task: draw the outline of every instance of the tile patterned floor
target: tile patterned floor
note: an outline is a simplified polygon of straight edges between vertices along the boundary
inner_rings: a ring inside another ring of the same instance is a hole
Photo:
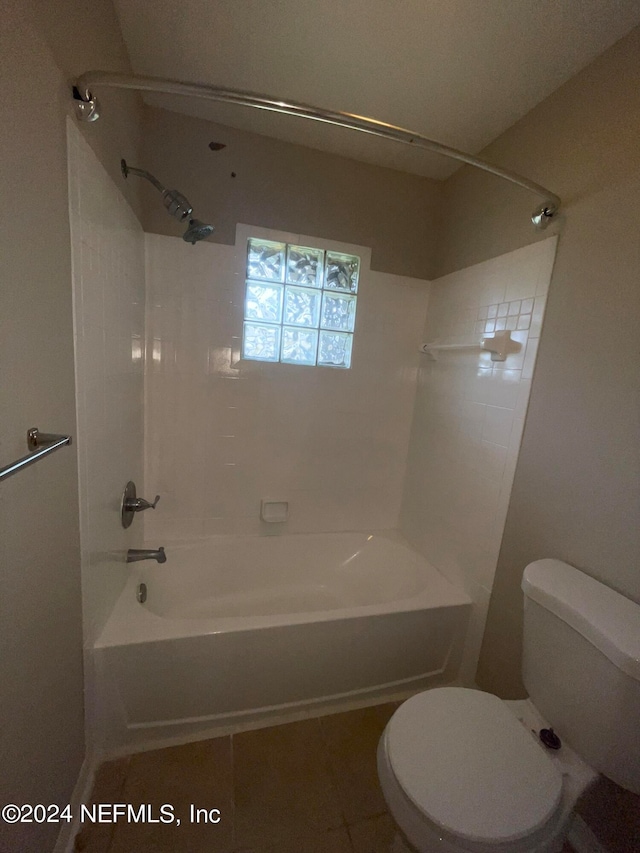
[[[106,764],[99,769],[92,797],[93,803],[150,803],[157,809],[164,803],[174,804],[176,814],[184,817],[180,825],[118,823],[115,827],[109,824],[86,825],[75,840],[77,853],[262,853],[388,853],[394,831],[377,781],[376,748],[382,731],[397,705],[388,704],[135,755]],[[217,825],[194,824],[187,820],[191,803],[200,808],[220,808],[221,820]]]
[[[183,818],[180,826],[148,823],[87,824],[76,838],[75,848],[78,853],[237,853],[389,853],[394,831],[377,779],[376,752],[379,738],[397,703],[392,703],[135,755],[104,764],[98,771],[92,798],[93,803],[151,803],[156,815],[161,804],[170,803]],[[189,822],[189,806],[220,810],[222,820],[216,825]],[[572,853],[566,844],[563,853]]]

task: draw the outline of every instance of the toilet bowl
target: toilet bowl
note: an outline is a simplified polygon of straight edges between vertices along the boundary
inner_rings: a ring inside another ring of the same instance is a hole
[[[399,832],[392,851],[412,850],[429,853],[560,853],[577,799],[601,772],[638,794],[640,790],[640,747],[634,733],[640,710],[640,607],[570,566],[553,560],[543,560],[528,566],[524,573],[525,611],[523,678],[531,697],[527,700],[506,702],[487,692],[457,687],[436,688],[413,696],[398,708],[387,725],[378,746],[378,772],[384,796]],[[539,732],[554,725],[562,740],[559,750],[543,745]]]
[[[378,746],[378,773],[386,801],[402,834],[418,853],[496,853],[554,853],[561,850],[568,822],[577,798],[598,775],[565,745],[561,755],[550,751],[539,742],[538,731],[546,726],[530,702],[505,702],[488,693],[462,688],[438,688],[416,695],[402,705],[388,724]]]

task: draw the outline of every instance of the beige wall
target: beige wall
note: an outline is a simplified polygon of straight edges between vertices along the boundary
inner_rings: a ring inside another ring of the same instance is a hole
[[[0,255],[2,259],[0,361],[1,452],[3,464],[26,453],[25,432],[30,427],[75,434],[74,376],[64,114],[58,99],[59,72],[42,42],[26,23],[11,11],[3,18],[1,54],[8,67],[30,66],[30,74],[3,74],[2,118],[0,128],[3,198],[13,200],[0,232]],[[84,754],[82,657],[76,449],[64,449],[0,485],[3,506],[0,521],[1,558],[0,675],[3,693],[0,727],[3,802],[64,802],[74,787]],[[0,822],[0,849],[38,853],[51,849],[57,833],[56,824],[10,826]],[[36,113],[24,110],[35,86],[45,96]]]
[[[76,435],[70,253],[65,126],[68,103],[66,72],[61,71],[42,34],[52,35],[53,9],[61,16],[57,30],[76,30],[77,42],[66,42],[67,56],[80,49],[89,56],[101,4],[33,4],[7,0],[1,5],[0,58],[3,92],[0,107],[0,149],[3,222],[0,231],[0,458],[2,465],[26,453],[25,433],[29,426]],[[0,800],[19,803],[66,803],[73,791],[84,756],[82,650],[79,555],[77,445],[61,450],[0,485],[0,681],[3,690],[0,706]],[[0,824],[0,849],[7,853],[43,853],[52,849],[60,826],[53,824]],[[106,142],[101,155],[107,157]]]
[[[640,168],[640,91],[637,60],[640,53],[640,29],[635,30],[513,127],[486,151],[485,155],[546,184],[563,198],[563,222],[524,436],[505,533],[479,675],[485,684],[506,693],[519,693],[519,647],[505,639],[519,633],[521,608],[520,575],[527,561],[543,556],[555,556],[573,563],[640,602],[640,573],[637,560],[640,547],[639,460],[637,436],[640,357],[636,341],[640,314],[640,253],[638,239]],[[532,202],[519,191],[463,171],[445,183],[442,268],[462,267],[529,240],[535,234],[526,223]],[[463,226],[473,220],[478,228]]]
[[[477,679],[480,686],[507,698],[525,695],[520,676],[522,616],[521,574],[527,563],[539,557],[556,557],[578,566],[636,601],[640,601],[640,489],[640,466],[638,433],[640,406],[640,349],[637,342],[640,323],[640,89],[639,80],[640,32],[638,28],[531,112],[485,151],[483,155],[549,186],[563,198],[564,223],[549,295],[526,423],[490,606]],[[462,267],[531,241],[534,235],[526,220],[535,203],[527,194],[465,168],[445,183],[440,272]],[[598,828],[614,850],[636,849],[638,838],[637,801],[629,796],[617,800],[616,822],[601,813]]]
[[[38,4],[38,13],[35,22],[70,90],[79,75],[89,70],[104,70],[131,73],[131,68],[117,17],[111,0],[57,0]],[[101,117],[96,123],[77,123],[80,129],[110,176],[120,188],[140,219],[141,213],[141,197],[139,184],[123,181],[119,160],[134,161],[140,157],[142,135],[141,116],[142,101],[137,93],[102,89],[97,93],[101,106]]]
[[[440,183],[432,180],[371,165],[156,108],[145,107],[144,161],[136,164],[152,172],[166,186],[179,189],[192,202],[196,216],[217,226],[213,241],[233,245],[237,222],[372,247],[372,269],[420,278],[431,278],[435,245],[435,215]],[[145,231],[179,237],[184,229],[167,215],[156,190],[144,185]],[[223,151],[213,152],[208,147],[212,140],[228,145]]]
[[[640,27],[629,34],[549,97],[484,150],[481,155],[489,161],[520,172],[560,195],[562,199],[562,222],[566,221],[572,230],[571,239],[576,239],[576,223],[584,216],[585,206],[600,193],[623,185],[637,174],[640,160],[637,142],[640,101],[638,58],[640,51]],[[477,170],[464,167],[444,183],[441,205],[443,214],[439,222],[441,237],[436,264],[438,276],[546,237],[555,227],[539,233],[532,229],[529,216],[541,200],[536,196]],[[593,231],[601,229],[602,217],[597,216],[591,226]]]

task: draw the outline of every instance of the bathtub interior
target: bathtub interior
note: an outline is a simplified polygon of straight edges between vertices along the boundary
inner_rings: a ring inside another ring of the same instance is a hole
[[[158,616],[170,619],[220,618],[323,612],[373,605],[382,605],[414,597],[420,593],[425,583],[425,561],[396,534],[386,532],[379,534],[345,533],[278,536],[220,536],[169,547],[167,564],[159,565],[139,564],[136,580],[146,583],[148,593],[146,608]]]

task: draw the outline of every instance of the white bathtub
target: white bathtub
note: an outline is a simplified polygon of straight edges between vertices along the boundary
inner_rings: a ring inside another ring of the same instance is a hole
[[[220,725],[347,700],[367,699],[454,678],[470,608],[470,599],[446,580],[396,534],[336,533],[257,537],[220,536],[167,548],[167,563],[133,563],[131,575],[95,647],[100,706],[109,708],[104,737],[106,748],[192,735]],[[138,583],[146,583],[149,597],[143,606],[135,600]]]

